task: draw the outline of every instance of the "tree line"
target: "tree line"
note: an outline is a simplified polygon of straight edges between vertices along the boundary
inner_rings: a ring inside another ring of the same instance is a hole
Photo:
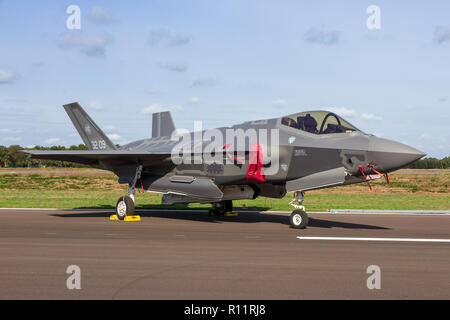
[[[450,156],[442,159],[431,158],[426,158],[418,160],[408,166],[408,168],[419,169],[450,169]]]
[[[50,147],[36,146],[32,149],[28,148],[24,148],[18,145],[12,145],[8,147],[2,146],[0,144],[0,167],[77,167],[75,168],[86,167],[85,165],[70,162],[53,160],[31,159],[31,155],[19,151],[24,149],[33,150],[87,150],[87,147],[83,144],[78,145],[73,145],[68,148],[64,146],[54,146]],[[442,159],[428,158],[418,160],[408,166],[408,168],[419,169],[450,169],[450,156]]]
[[[64,146],[54,146],[50,147],[36,146],[33,148],[25,148],[18,145],[12,145],[8,147],[2,146],[0,144],[0,167],[72,167],[77,168],[86,167],[85,165],[81,164],[63,161],[50,160],[36,159],[32,159],[30,154],[21,152],[19,151],[22,150],[87,150],[87,148],[83,143],[78,145],[73,145],[68,148]]]

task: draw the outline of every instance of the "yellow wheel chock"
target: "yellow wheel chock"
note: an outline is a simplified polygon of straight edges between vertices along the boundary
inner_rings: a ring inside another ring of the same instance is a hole
[[[141,221],[141,217],[138,215],[133,215],[131,216],[126,216],[124,219],[124,221]],[[116,214],[112,215],[111,215],[109,219],[115,221],[115,220],[119,221],[119,220]]]

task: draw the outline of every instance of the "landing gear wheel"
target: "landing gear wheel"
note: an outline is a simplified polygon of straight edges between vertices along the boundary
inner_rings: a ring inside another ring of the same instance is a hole
[[[224,201],[220,201],[222,202],[214,203],[214,210],[213,210],[215,215],[218,216],[224,216],[225,212],[226,212],[225,203]]]
[[[209,215],[224,216],[226,212],[231,212],[233,208],[232,204],[232,200],[228,200],[219,202],[213,204],[214,208],[211,213],[211,210]]]
[[[291,227],[298,229],[305,229],[308,223],[308,217],[307,213],[303,210],[297,209],[299,210],[294,210],[291,214],[290,219]]]
[[[226,200],[225,202],[224,200],[225,212],[232,212],[233,209],[232,200]]]
[[[123,196],[118,199],[116,206],[116,213],[119,220],[124,220],[126,216],[130,216],[134,214],[135,204],[134,206],[134,201],[128,196]]]

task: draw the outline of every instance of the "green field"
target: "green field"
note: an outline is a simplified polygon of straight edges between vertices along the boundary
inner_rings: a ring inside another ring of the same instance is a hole
[[[370,209],[403,210],[450,210],[450,170],[401,170],[391,175],[391,182],[389,186],[382,180],[373,183],[373,191],[369,190],[366,184],[361,184],[307,192],[304,204],[308,211],[325,211],[329,209]],[[117,179],[114,175],[97,171],[79,173],[75,170],[60,171],[53,173],[43,170],[41,174],[34,171],[30,174],[25,170],[13,174],[0,170],[0,207],[23,208],[113,208],[118,198],[126,193],[127,187],[117,184]],[[293,210],[288,204],[293,195],[289,194],[282,199],[258,198],[254,200],[243,200],[234,202],[234,206],[240,208],[255,208],[261,210]],[[160,205],[161,195],[150,193],[136,193],[137,208],[207,208],[211,206],[198,204],[165,206]]]

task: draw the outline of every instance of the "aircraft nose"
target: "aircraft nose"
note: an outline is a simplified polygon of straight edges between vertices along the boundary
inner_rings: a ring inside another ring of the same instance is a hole
[[[371,140],[369,150],[369,157],[378,171],[387,172],[393,171],[402,168],[426,155],[426,154],[416,149],[404,144],[395,141],[373,137]]]

